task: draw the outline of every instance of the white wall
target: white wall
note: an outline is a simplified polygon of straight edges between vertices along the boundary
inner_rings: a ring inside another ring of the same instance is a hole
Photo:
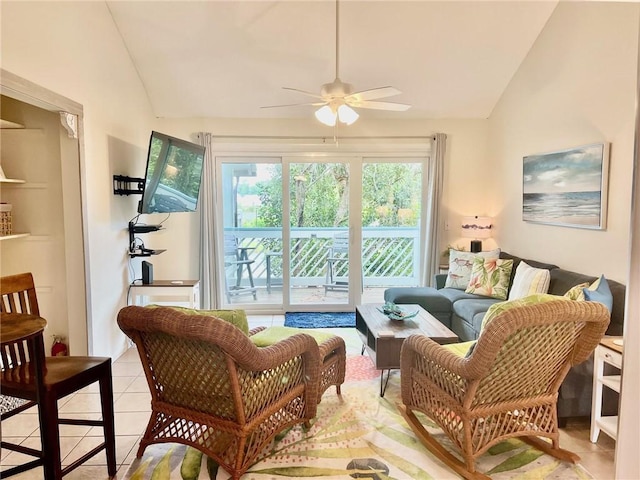
[[[126,347],[126,343],[115,322],[118,310],[126,304],[126,292],[129,281],[127,248],[128,236],[125,230],[128,221],[135,214],[137,197],[115,197],[112,192],[112,174],[140,174],[139,163],[145,154],[154,119],[144,90],[104,2],[3,2],[1,22],[2,68],[39,85],[82,104],[84,108],[85,153],[83,179],[86,192],[86,227],[88,234],[89,294],[90,307],[89,316],[93,329],[89,342],[93,354],[118,356]]]
[[[633,147],[639,4],[629,3],[561,2],[557,7],[529,54],[512,80],[490,118],[490,161],[494,175],[489,191],[493,192],[493,204],[497,214],[497,242],[506,250],[517,255],[557,264],[563,268],[593,275],[604,273],[607,277],[626,283],[628,272]],[[607,227],[605,231],[597,231],[526,223],[522,221],[522,158],[527,155],[557,150],[597,142],[611,142]]]

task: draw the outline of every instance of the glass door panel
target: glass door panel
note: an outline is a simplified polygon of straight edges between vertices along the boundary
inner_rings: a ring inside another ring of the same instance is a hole
[[[230,158],[221,158],[221,177],[219,183],[222,189],[223,235],[223,254],[224,274],[223,297],[225,305],[241,305],[249,309],[271,304],[281,305],[283,301],[282,290],[282,167],[280,158]]]
[[[422,213],[421,205],[425,202],[422,184],[425,158],[396,159],[374,158],[364,158],[362,169],[362,231],[363,301],[368,302],[367,298],[377,299],[381,298],[380,291],[393,286],[415,286],[419,284],[420,253],[422,243],[420,229]]]
[[[332,160],[327,162],[302,162],[289,164],[290,220],[290,288],[289,293],[291,305],[310,304],[321,304],[325,306],[335,304],[347,304],[349,300],[349,274],[350,270],[349,253],[349,163]]]

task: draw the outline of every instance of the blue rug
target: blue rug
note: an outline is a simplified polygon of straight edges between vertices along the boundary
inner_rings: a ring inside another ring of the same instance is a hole
[[[305,328],[323,328],[346,327],[355,327],[355,312],[299,312],[291,313],[287,312],[285,315],[285,321],[284,325],[288,327]]]

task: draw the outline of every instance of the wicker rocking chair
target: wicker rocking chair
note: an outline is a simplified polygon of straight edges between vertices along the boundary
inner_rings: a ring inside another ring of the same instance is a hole
[[[471,479],[489,478],[475,470],[475,460],[492,446],[510,437],[519,437],[541,450],[562,460],[577,463],[579,456],[560,448],[556,406],[559,387],[571,367],[587,359],[602,337],[609,322],[609,312],[599,303],[558,300],[551,302],[513,308],[502,313],[485,326],[470,357],[463,358],[426,337],[415,335],[404,341],[401,356],[402,413],[411,427],[428,449],[464,478]],[[462,455],[463,462],[442,446],[427,431],[413,411],[422,412],[439,425]],[[547,437],[551,442],[545,441],[537,437]]]
[[[152,443],[176,442],[192,446],[212,458],[237,479],[259,459],[265,448],[277,434],[293,424],[308,423],[316,415],[320,361],[317,342],[306,334],[295,335],[269,347],[259,348],[238,328],[221,319],[200,315],[188,315],[170,308],[131,307],[123,308],[118,315],[118,325],[136,343],[152,396],[152,414],[137,453],[140,458],[146,447]]]

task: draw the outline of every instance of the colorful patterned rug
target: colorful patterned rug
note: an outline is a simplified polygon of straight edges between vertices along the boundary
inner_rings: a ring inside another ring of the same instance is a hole
[[[280,440],[273,444],[260,462],[256,463],[241,479],[246,480],[314,479],[329,480],[364,478],[375,480],[407,480],[456,479],[460,478],[424,448],[398,411],[399,397],[399,372],[392,373],[384,398],[379,397],[380,376],[367,355],[347,358],[347,380],[342,387],[342,396],[338,397],[333,388],[328,389],[318,407],[318,413],[311,430],[305,433],[301,427],[294,427]],[[540,480],[545,479],[593,479],[581,466],[562,462],[518,440],[509,440],[495,446],[477,461],[478,470],[496,479]],[[148,447],[143,457],[131,464],[124,480],[218,480],[231,478],[227,472],[195,450],[176,444],[161,444]],[[423,418],[428,430],[446,446],[450,445],[436,426]],[[191,466],[181,474],[183,462]],[[369,469],[375,469],[375,473],[362,473]]]
[[[288,327],[305,328],[324,328],[347,327],[355,327],[355,312],[294,312],[296,313],[287,312],[285,315],[285,321],[284,325]]]

